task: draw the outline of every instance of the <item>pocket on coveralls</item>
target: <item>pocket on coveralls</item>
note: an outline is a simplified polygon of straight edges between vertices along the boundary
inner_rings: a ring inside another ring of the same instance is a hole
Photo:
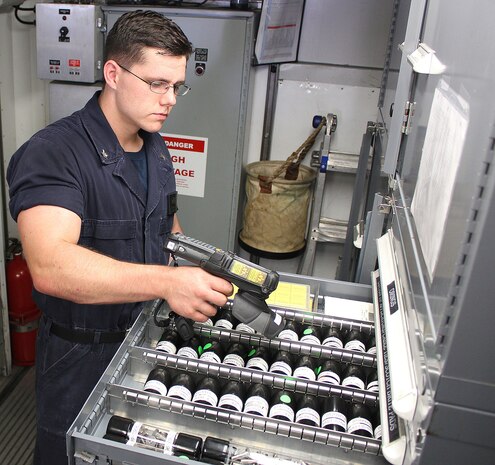
[[[87,219],[82,222],[79,244],[104,254],[120,260],[129,261],[133,260],[134,250],[134,240],[137,234],[137,220],[101,220]]]

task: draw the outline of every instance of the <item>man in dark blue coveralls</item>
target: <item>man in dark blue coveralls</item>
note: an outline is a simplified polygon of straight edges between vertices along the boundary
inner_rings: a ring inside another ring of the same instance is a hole
[[[173,311],[196,321],[204,321],[215,314],[217,306],[224,305],[232,289],[231,284],[198,268],[166,266],[169,258],[161,249],[167,233],[181,231],[176,212],[176,188],[170,154],[158,133],[179,97],[188,91],[185,81],[186,62],[192,51],[191,44],[176,24],[157,13],[136,11],[122,15],[108,35],[104,71],[105,88],[90,100],[83,109],[39,131],[15,153],[9,165],[7,176],[10,190],[10,212],[17,222],[24,251],[35,286],[34,298],[43,313],[38,333],[36,367],[37,419],[37,440],[34,465],[59,465],[68,463],[64,435],[117,349],[142,307],[142,302],[158,298],[165,298]]]

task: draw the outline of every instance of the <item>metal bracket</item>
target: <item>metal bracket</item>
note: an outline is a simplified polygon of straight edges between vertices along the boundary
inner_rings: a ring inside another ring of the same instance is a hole
[[[86,463],[91,463],[89,464],[95,463],[96,457],[95,455],[85,451],[76,451],[74,454],[74,458],[79,459]]]
[[[413,52],[407,56],[407,60],[411,65],[414,71],[420,74],[435,75],[441,74],[445,71],[446,67],[436,56],[436,52],[424,43],[419,43],[418,48]]]

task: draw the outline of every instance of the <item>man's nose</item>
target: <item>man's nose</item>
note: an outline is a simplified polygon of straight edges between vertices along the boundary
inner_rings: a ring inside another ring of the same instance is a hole
[[[176,96],[174,90],[174,86],[170,86],[165,93],[160,95],[160,103],[163,105],[172,106],[176,104]]]

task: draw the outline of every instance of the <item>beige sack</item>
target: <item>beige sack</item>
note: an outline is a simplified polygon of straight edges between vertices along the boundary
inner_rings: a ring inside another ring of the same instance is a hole
[[[309,205],[311,197],[312,184],[317,174],[314,169],[301,165],[299,169],[299,174],[297,180],[287,180],[282,176],[272,181],[272,193],[262,193],[258,175],[270,177],[285,161],[261,161],[247,165],[246,170],[247,174],[246,187],[247,202],[244,213],[244,222],[240,237],[242,242],[258,250],[273,253],[287,253],[296,252],[304,248]]]

